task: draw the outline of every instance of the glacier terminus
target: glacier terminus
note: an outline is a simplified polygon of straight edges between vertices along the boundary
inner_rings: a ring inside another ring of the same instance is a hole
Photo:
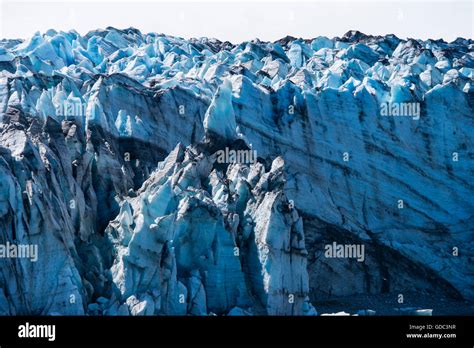
[[[393,35],[371,36],[353,30],[340,37],[303,39],[288,36],[272,43],[256,39],[236,44],[209,38],[183,38],[110,27],[81,35],[74,30],[37,32],[29,39],[0,39],[0,244],[38,252],[33,263],[33,257],[14,257],[5,251],[0,256],[0,315],[314,315],[342,310],[361,315],[373,309],[382,314],[397,310],[402,315],[404,303],[423,308],[433,305],[433,314],[449,314],[449,303],[462,303],[465,313],[474,314],[474,82],[474,40],[459,38],[449,43],[442,40],[401,39]],[[447,301],[445,307],[416,302],[421,298]],[[329,303],[341,300],[346,308],[332,307]]]

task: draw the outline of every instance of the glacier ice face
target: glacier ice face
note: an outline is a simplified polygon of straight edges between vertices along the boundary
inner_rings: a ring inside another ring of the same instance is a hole
[[[188,40],[154,33],[144,34],[135,29],[106,28],[81,36],[76,31],[36,33],[30,40],[0,40],[0,243],[13,242],[39,245],[38,263],[20,259],[0,259],[0,314],[107,314],[111,315],[188,314],[315,314],[311,301],[332,296],[402,292],[408,289],[473,299],[474,277],[472,269],[474,193],[472,178],[474,41],[460,38],[450,43],[439,40],[402,40],[392,35],[374,37],[351,31],[340,38],[317,37],[311,41],[287,37],[273,43],[256,40],[236,44],[205,38]],[[324,245],[332,242],[365,244],[365,263],[324,258]],[[257,150],[257,163],[224,165],[216,163],[215,152],[226,147]],[[382,104],[419,103],[420,118],[381,116]]]

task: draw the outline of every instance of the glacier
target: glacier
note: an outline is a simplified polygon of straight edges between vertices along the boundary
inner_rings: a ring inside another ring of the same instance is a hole
[[[473,178],[474,92],[474,40],[461,38],[449,43],[442,40],[400,39],[394,35],[370,36],[353,30],[341,37],[300,39],[288,36],[273,43],[255,40],[234,44],[210,38],[185,38],[110,27],[81,35],[75,31],[36,32],[30,39],[0,39],[0,244],[37,245],[37,262],[22,258],[0,258],[0,315],[318,315],[317,302],[345,297],[392,295],[395,308],[397,295],[414,292],[431,297],[451,298],[470,303],[474,300],[474,192]],[[325,258],[323,246],[335,243],[365,246],[364,263],[348,258]],[[224,150],[255,151],[257,158],[249,163],[220,163],[217,153]],[[412,104],[419,106],[418,118],[381,115],[381,106]]]

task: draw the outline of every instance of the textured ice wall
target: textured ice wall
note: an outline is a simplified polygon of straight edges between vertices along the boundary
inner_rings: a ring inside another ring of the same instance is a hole
[[[197,145],[207,134],[235,137],[256,151],[268,175],[271,165],[281,155],[285,162],[286,182],[281,194],[266,188],[253,199],[264,199],[247,213],[255,221],[254,237],[247,240],[257,243],[274,234],[274,225],[283,235],[300,235],[303,230],[308,253],[309,296],[313,298],[411,290],[473,298],[473,41],[465,38],[449,43],[438,40],[401,40],[393,36],[374,37],[352,31],[341,38],[305,40],[287,37],[274,44],[252,40],[238,45],[219,42],[217,39],[185,40],[156,34],[142,34],[135,29],[93,31],[83,37],[73,31],[38,33],[30,40],[3,40],[0,44],[0,146],[2,187],[0,191],[1,241],[38,245],[40,258],[36,264],[22,259],[0,259],[0,309],[4,313],[101,313],[112,304],[121,313],[144,307],[140,282],[116,273],[123,266],[104,232],[107,226],[125,230],[128,222],[135,224],[135,216],[124,214],[125,201],[145,195],[140,189],[156,172],[157,165],[180,143]],[[365,263],[324,258],[324,244],[337,243],[364,243],[366,254]],[[207,264],[170,284],[202,299],[203,295],[219,297],[203,287],[202,273]],[[277,296],[266,298],[274,285],[291,284],[263,282],[263,292],[244,284],[266,311],[288,310]],[[382,104],[419,103],[420,117],[385,117],[380,114]],[[265,278],[265,252],[250,260],[250,269],[241,269],[245,276]],[[300,218],[269,213],[288,199],[293,200]],[[125,249],[140,250],[138,243],[119,239],[115,241]],[[212,141],[195,149],[197,154],[218,150]],[[157,204],[149,218],[169,215]],[[286,261],[272,262],[273,280]],[[279,250],[289,247],[283,236],[274,246]],[[210,110],[222,110],[218,120],[209,117]],[[185,205],[189,211],[182,222],[192,218],[193,205]],[[197,301],[196,311],[204,311],[203,300]],[[189,182],[212,174],[200,173]],[[209,228],[219,236],[220,227]],[[228,103],[216,105],[216,100],[224,99]],[[150,295],[154,304],[158,293]],[[117,219],[126,219],[117,227]]]

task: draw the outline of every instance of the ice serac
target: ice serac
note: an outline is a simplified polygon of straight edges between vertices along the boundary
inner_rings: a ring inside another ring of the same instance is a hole
[[[315,314],[310,302],[341,296],[397,294],[410,290],[435,296],[474,300],[474,189],[473,184],[474,40],[459,38],[454,41],[401,39],[393,35],[371,36],[353,30],[342,37],[305,40],[288,36],[275,42],[249,41],[237,44],[206,38],[188,39],[111,27],[81,35],[74,31],[46,31],[26,40],[0,40],[0,243],[38,244],[38,260],[0,258],[0,314],[115,314],[119,315],[180,314]],[[365,245],[365,261],[325,258],[324,245],[333,243]],[[226,149],[257,151],[257,162],[219,164],[215,152]],[[409,117],[383,116],[381,108],[415,102],[420,112]]]
[[[198,152],[196,147],[184,147],[179,143],[132,197],[125,197],[121,203],[120,212],[107,228],[106,232],[113,244],[115,254],[112,275],[116,290],[117,307],[125,303],[132,315],[145,314],[193,315],[226,314],[239,308],[247,313],[290,315],[315,314],[308,300],[308,280],[302,223],[294,207],[288,208],[289,204],[283,191],[283,168],[281,159],[274,160],[281,163],[267,173],[260,163],[249,165],[232,164],[223,170],[217,169],[215,154]],[[143,306],[144,310],[136,311],[135,306]]]
[[[233,140],[237,136],[236,131],[236,124],[232,101],[232,84],[227,78],[223,84],[219,87],[212,100],[210,106],[205,115],[204,122],[204,130],[209,136],[210,134],[217,135],[225,139]]]

